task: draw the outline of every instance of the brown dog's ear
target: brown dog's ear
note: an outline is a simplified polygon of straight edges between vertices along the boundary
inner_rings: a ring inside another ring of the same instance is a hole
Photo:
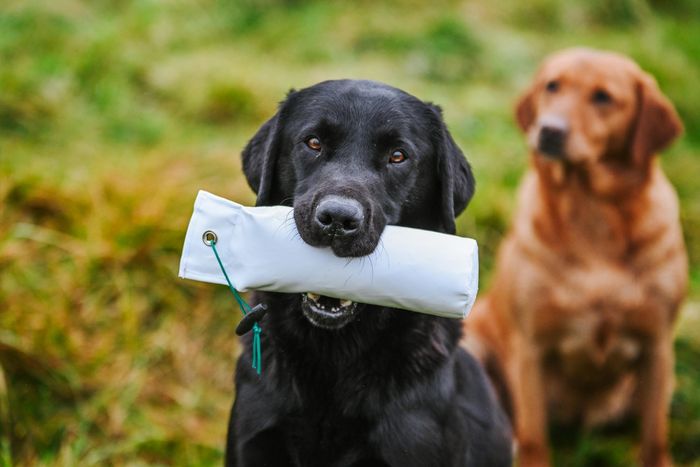
[[[650,161],[652,156],[665,148],[683,132],[683,125],[672,103],[662,94],[654,80],[648,74],[639,78],[637,91],[638,101],[638,113],[635,127],[632,134],[631,147],[631,155],[634,164],[639,167],[645,167]]]
[[[521,96],[516,105],[515,112],[516,120],[520,128],[523,132],[527,132],[528,128],[532,125],[536,117],[535,112],[534,100],[535,96],[535,87],[533,86],[527,89],[525,93]]]

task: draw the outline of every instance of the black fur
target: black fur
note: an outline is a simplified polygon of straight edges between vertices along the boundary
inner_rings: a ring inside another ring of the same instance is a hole
[[[313,326],[302,314],[301,294],[257,293],[255,300],[267,303],[270,310],[263,321],[263,373],[259,377],[251,367],[250,335],[243,338],[244,349],[236,371],[236,398],[230,420],[225,463],[232,466],[365,466],[506,466],[511,464],[511,441],[508,421],[496,403],[483,372],[474,359],[458,346],[462,324],[456,320],[361,304],[355,318],[340,329],[328,330]],[[250,184],[258,194],[258,205],[284,204],[294,206],[296,226],[307,243],[329,245],[338,256],[357,256],[371,252],[387,223],[454,233],[454,217],[465,208],[474,191],[474,181],[468,164],[448,133],[438,109],[392,87],[370,81],[328,81],[290,94],[274,117],[263,126],[243,151],[243,167]],[[319,199],[328,194],[354,198],[363,205],[367,222],[353,237],[323,238],[309,225]],[[400,164],[388,164],[389,156],[394,149],[402,149],[409,158]],[[304,143],[310,134],[320,139],[323,149],[316,153]]]

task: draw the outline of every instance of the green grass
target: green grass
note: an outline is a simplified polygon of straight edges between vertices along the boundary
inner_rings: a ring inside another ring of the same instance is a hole
[[[449,126],[474,166],[478,183],[477,196],[458,223],[460,233],[479,239],[486,284],[497,246],[513,212],[514,190],[527,163],[524,142],[512,120],[512,105],[544,55],[561,47],[583,45],[614,49],[630,55],[654,75],[676,105],[686,125],[686,136],[662,156],[662,165],[678,190],[691,262],[691,289],[677,343],[677,389],[671,412],[671,443],[678,466],[700,464],[700,307],[700,192],[696,186],[700,167],[700,9],[694,0],[672,2],[635,0],[558,2],[554,0],[479,2],[393,0],[384,2],[210,0],[156,1],[7,0],[0,8],[0,319],[0,463],[26,465],[220,465],[237,347],[233,330],[238,314],[225,288],[178,280],[176,274],[181,245],[195,193],[199,187],[247,204],[255,200],[240,172],[239,150],[290,89],[333,78],[366,78],[384,81],[443,106]],[[556,458],[560,465],[629,465],[637,451],[634,429],[555,436]]]

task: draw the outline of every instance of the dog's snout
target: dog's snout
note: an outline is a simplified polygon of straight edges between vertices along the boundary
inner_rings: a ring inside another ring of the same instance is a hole
[[[310,196],[298,198],[295,202],[294,215],[297,228],[302,239],[311,246],[331,247],[335,255],[339,257],[356,257],[365,256],[373,252],[377,245],[385,224],[383,216],[377,214],[376,208],[362,191],[363,187],[355,188],[356,194],[348,194],[354,189],[346,187],[336,188],[336,194],[321,194],[317,192]]]
[[[343,236],[352,234],[360,229],[364,221],[364,215],[362,206],[356,199],[334,196],[325,196],[318,204],[315,211],[315,220],[317,224],[324,233],[331,236]]]
[[[564,155],[564,151],[566,139],[568,132],[568,125],[564,119],[557,117],[543,118],[540,122],[540,128],[538,140],[538,147],[539,151],[548,156],[560,157]]]
[[[565,136],[566,134],[562,129],[548,126],[541,127],[539,138],[539,147],[541,151],[549,155],[557,156],[561,155],[563,149]]]

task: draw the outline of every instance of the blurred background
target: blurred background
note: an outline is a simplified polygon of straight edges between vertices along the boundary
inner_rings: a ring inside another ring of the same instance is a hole
[[[677,465],[700,465],[700,4],[695,0],[448,1],[136,0],[2,0],[0,12],[0,465],[220,465],[229,408],[233,397],[232,373],[238,350],[234,329],[240,315],[226,288],[177,279],[180,250],[196,193],[201,188],[245,204],[255,200],[240,171],[239,151],[289,90],[333,78],[366,78],[384,81],[442,106],[451,131],[473,165],[478,183],[477,195],[459,221],[459,233],[477,238],[481,246],[483,290],[488,284],[494,252],[509,223],[514,205],[514,190],[527,163],[525,141],[514,125],[511,108],[542,58],[551,51],[576,44],[611,49],[628,54],[654,75],[678,108],[687,132],[660,160],[681,198],[683,224],[691,259],[691,290],[677,331],[677,386],[671,411],[671,447]],[[635,426],[589,433],[552,432],[557,466],[631,466],[637,451]]]

